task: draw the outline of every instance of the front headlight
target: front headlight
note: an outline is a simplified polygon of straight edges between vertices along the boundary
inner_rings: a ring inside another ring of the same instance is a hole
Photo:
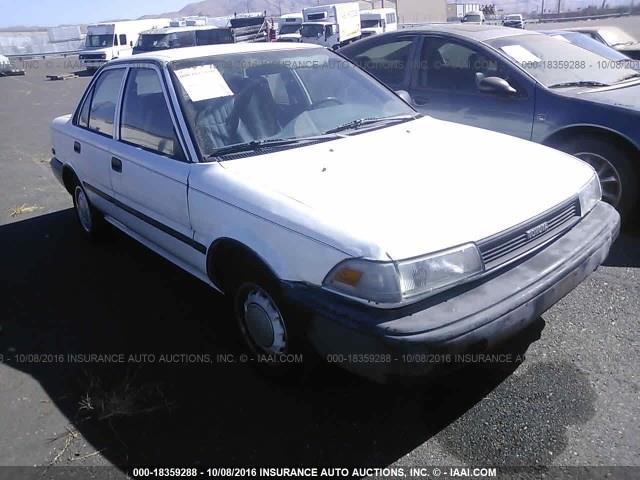
[[[459,284],[482,272],[484,268],[479,252],[474,244],[467,244],[438,253],[398,262],[380,262],[361,259],[350,259],[340,263],[325,278],[323,285],[331,290],[364,300],[379,303],[397,304],[413,299],[426,297],[446,288]]]
[[[601,200],[602,194],[600,180],[595,172],[590,180],[582,189],[579,194],[579,198],[581,213],[582,217],[592,210],[595,205]]]

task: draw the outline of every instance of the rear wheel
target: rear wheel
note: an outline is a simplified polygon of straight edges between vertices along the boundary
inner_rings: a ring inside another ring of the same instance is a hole
[[[76,217],[81,228],[85,235],[92,240],[96,240],[102,237],[104,233],[104,220],[101,214],[92,206],[84,189],[76,179],[73,188],[73,200]]]
[[[571,154],[590,164],[598,175],[602,189],[602,199],[616,208],[624,221],[632,218],[637,208],[639,200],[639,179],[637,171],[633,163],[633,156],[638,154],[617,144],[614,139],[598,135],[579,135],[555,145],[561,150]]]

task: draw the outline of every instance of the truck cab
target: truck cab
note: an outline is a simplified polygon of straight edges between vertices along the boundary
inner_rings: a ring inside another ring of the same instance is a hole
[[[378,9],[364,10],[360,12],[362,37],[365,37],[388,32],[396,31],[398,27],[396,10],[392,8],[382,8]]]
[[[301,30],[301,42],[310,43],[334,49],[341,47],[358,39],[361,37],[360,13],[359,4],[356,2],[310,7],[303,10],[303,22]]]
[[[277,42],[294,42],[296,43],[301,41],[301,36],[300,32],[303,22],[303,17],[302,13],[295,13],[291,14],[284,14],[279,20]]]

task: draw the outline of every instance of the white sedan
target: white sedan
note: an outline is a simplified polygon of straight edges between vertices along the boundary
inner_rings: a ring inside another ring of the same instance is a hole
[[[299,373],[302,367],[295,359],[321,355],[349,369],[383,382],[399,376],[423,376],[438,367],[429,362],[415,362],[419,355],[486,351],[505,341],[559,300],[602,263],[619,231],[619,215],[602,201],[598,178],[587,163],[549,148],[493,132],[422,117],[398,96],[352,64],[327,49],[303,44],[235,44],[162,51],[110,62],[96,74],[74,113],[52,121],[53,171],[73,198],[80,226],[89,237],[97,236],[108,222],[233,300],[237,322],[251,354],[268,372]]]

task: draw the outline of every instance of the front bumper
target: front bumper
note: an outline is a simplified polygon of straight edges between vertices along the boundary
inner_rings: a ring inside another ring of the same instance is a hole
[[[107,59],[80,59],[80,62],[85,68],[90,69],[97,69],[107,63]]]
[[[414,304],[395,309],[380,309],[353,302],[320,289],[297,283],[287,283],[284,294],[290,303],[310,314],[308,337],[319,354],[353,372],[383,382],[398,377],[416,377],[431,374],[442,367],[443,354],[452,355],[486,352],[501,344],[525,328],[579,284],[605,260],[620,228],[620,217],[613,207],[601,202],[568,232],[540,251],[506,268],[475,282],[460,286]]]

